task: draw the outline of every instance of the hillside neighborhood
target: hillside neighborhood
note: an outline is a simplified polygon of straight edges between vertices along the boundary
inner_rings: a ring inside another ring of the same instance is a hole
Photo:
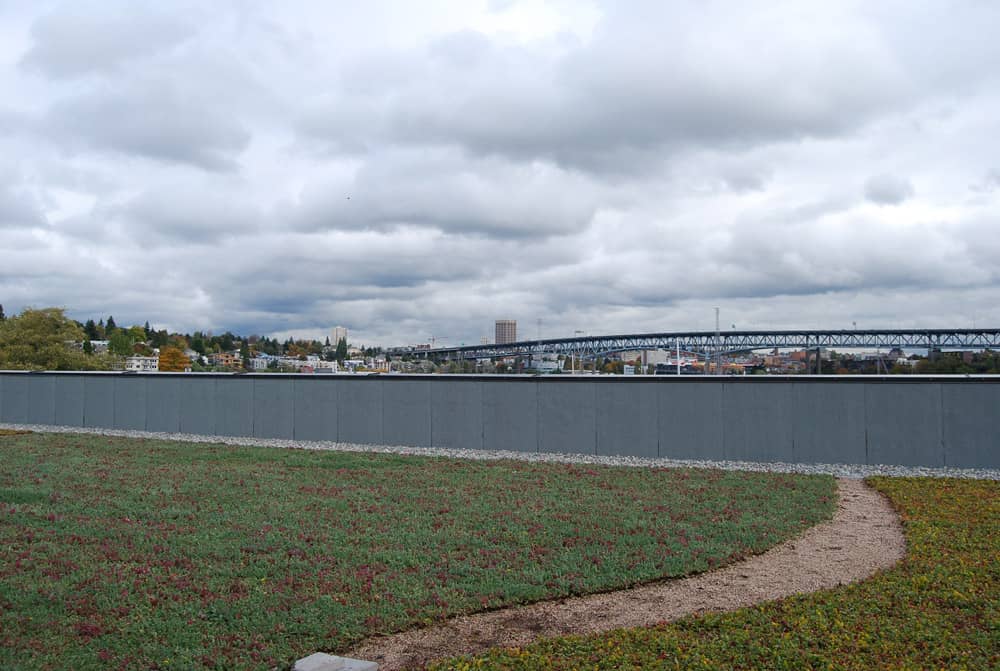
[[[172,333],[146,324],[119,328],[112,316],[82,323],[68,318],[62,308],[26,309],[16,316],[6,317],[0,305],[0,369],[59,370],[100,370],[142,372],[232,372],[326,374],[445,374],[449,373],[667,375],[866,374],[953,373],[1000,373],[1000,356],[990,350],[934,352],[932,357],[895,348],[887,351],[782,350],[736,353],[708,363],[693,353],[652,350],[610,352],[584,358],[546,353],[536,357],[509,357],[435,361],[425,357],[426,346],[384,348],[380,346],[357,346],[348,342],[348,328],[336,325],[323,341],[287,338],[284,342],[262,335],[240,336],[227,331],[219,335],[199,331],[189,334]]]

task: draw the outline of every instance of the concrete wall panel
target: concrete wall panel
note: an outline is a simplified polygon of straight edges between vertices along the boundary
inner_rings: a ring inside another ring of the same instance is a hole
[[[650,391],[656,393],[658,413],[659,456],[663,458],[716,460],[725,459],[723,427],[719,419],[722,414],[723,384],[705,383],[677,380],[666,380],[652,385]]]
[[[430,385],[431,401],[431,446],[446,448],[483,449],[483,383],[476,380],[436,381]]]
[[[295,406],[294,380],[287,378],[276,378],[259,377],[253,379],[253,433],[254,437],[267,438],[294,439]]]
[[[55,402],[54,393],[56,379],[52,376],[32,375],[27,377],[27,413],[28,423],[34,424],[49,425],[55,423]]]
[[[105,375],[91,375],[84,377],[84,426],[99,428],[115,428],[114,385],[115,376]]]
[[[181,378],[182,384],[180,390],[180,432],[207,435],[215,435],[216,393],[215,386],[216,378],[207,376],[193,376]]]
[[[293,379],[294,418],[293,427],[295,440],[326,441],[338,441],[338,402],[339,390],[343,383],[334,377],[308,377]]]
[[[134,376],[121,376],[113,378],[114,384],[115,428],[125,430],[146,430],[147,394],[147,378]]]
[[[181,431],[181,397],[182,391],[187,385],[187,381],[182,377],[164,375],[148,379],[146,391],[146,431],[175,433]]]
[[[513,381],[499,380],[484,383],[483,392],[483,445],[485,450],[505,450],[523,452],[538,452],[538,383],[534,381]]]
[[[383,444],[383,381],[376,378],[361,378],[349,380],[342,380],[338,402],[338,418],[339,440],[343,442],[366,444]]]
[[[596,454],[596,427],[597,417],[596,392],[594,384],[590,382],[546,382],[538,384],[538,451],[553,453]]]
[[[789,422],[793,429],[794,449],[794,461],[804,463],[843,463],[862,464],[866,462],[865,415],[865,387],[859,384],[840,384],[836,382],[791,384],[792,405]]]
[[[80,427],[84,426],[85,378],[77,375],[62,375],[57,377],[53,375],[54,385],[54,423],[59,426],[69,426]]]
[[[723,413],[719,420],[723,424],[725,456],[727,460],[748,461],[792,462],[795,458],[793,446],[791,385],[767,383],[752,384],[741,383],[724,383],[723,394]]]
[[[941,384],[942,394],[943,441],[945,466],[961,468],[997,468],[1000,463],[1000,385],[971,384]]]
[[[866,413],[868,449],[868,463],[939,467],[945,464],[942,443],[942,408],[941,385],[932,383],[901,383],[895,384],[878,384],[868,385],[866,391]]]
[[[385,444],[427,447],[431,446],[431,406],[430,389],[431,381],[420,379],[406,379],[402,377],[394,377],[382,381],[383,405],[383,440]]]
[[[216,411],[215,434],[222,436],[254,436],[254,378],[245,379],[238,377],[216,379],[216,400],[215,407]]]
[[[28,423],[29,411],[29,374],[13,374],[4,376],[2,391],[5,397],[0,407],[0,419],[4,422],[22,424]]]
[[[651,383],[614,382],[596,384],[596,410],[597,436],[596,453],[602,455],[626,455],[656,458],[658,454],[658,434],[659,422],[657,396]]]

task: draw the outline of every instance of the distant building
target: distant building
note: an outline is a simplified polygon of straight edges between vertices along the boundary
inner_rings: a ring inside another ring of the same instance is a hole
[[[335,346],[342,340],[346,341],[348,337],[348,332],[346,327],[336,326],[331,331],[331,345]]]
[[[124,369],[128,371],[145,372],[153,372],[158,371],[159,360],[158,356],[147,357],[143,356],[132,356],[125,359],[125,365]]]
[[[277,361],[278,357],[266,354],[267,353],[258,353],[256,356],[250,359],[251,366],[253,370],[266,370],[270,365],[272,361]]]
[[[242,359],[238,353],[226,352],[209,354],[208,358],[209,364],[213,366],[231,368],[238,368],[242,367]]]
[[[516,320],[496,320],[495,325],[495,344],[504,344],[517,342],[517,329]]]

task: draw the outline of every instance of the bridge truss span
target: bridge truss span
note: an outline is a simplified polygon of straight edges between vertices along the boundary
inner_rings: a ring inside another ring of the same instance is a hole
[[[811,330],[767,331],[703,331],[613,335],[525,341],[504,344],[480,345],[414,350],[414,354],[437,359],[494,359],[508,357],[532,357],[544,354],[561,354],[587,357],[625,351],[650,350],[680,350],[684,352],[717,354],[779,349],[846,349],[889,350],[893,348],[935,350],[973,350],[1000,349],[1000,329],[893,329],[889,330]]]

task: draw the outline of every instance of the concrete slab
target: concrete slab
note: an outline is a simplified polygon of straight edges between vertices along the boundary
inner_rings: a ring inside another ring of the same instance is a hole
[[[378,664],[374,662],[330,655],[325,653],[318,652],[296,661],[292,671],[378,671]]]

